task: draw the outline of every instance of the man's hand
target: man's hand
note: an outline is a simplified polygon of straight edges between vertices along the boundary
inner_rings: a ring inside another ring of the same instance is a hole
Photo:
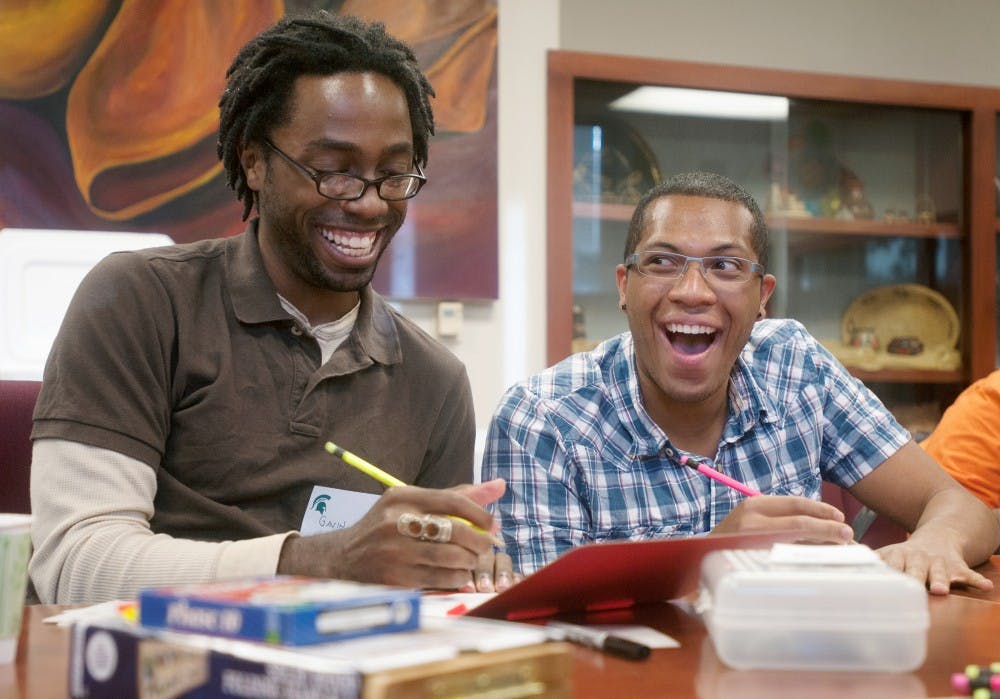
[[[740,503],[712,530],[711,534],[724,534],[786,530],[802,532],[801,542],[818,543],[846,543],[852,540],[853,534],[851,527],[844,523],[844,514],[830,504],[796,496],[780,496],[762,495],[748,498]]]
[[[472,572],[471,580],[460,588],[462,592],[502,592],[520,580],[520,576],[514,573],[510,556],[502,551],[494,553],[493,548],[479,555],[477,563]],[[485,505],[498,499],[505,490],[505,483],[501,478],[476,486],[460,485],[455,490],[465,495],[479,504]],[[494,527],[493,533],[498,534],[498,527]]]
[[[877,552],[887,564],[927,585],[931,594],[946,595],[954,583],[985,591],[993,590],[992,581],[971,569],[962,556],[960,538],[939,528],[929,532],[918,529],[907,541],[882,547]]]
[[[495,553],[491,550],[481,555],[473,572],[473,586],[470,590],[463,587],[463,591],[490,592],[501,592],[507,589],[520,580],[520,576],[513,572],[511,556],[501,551]]]
[[[994,513],[941,469],[934,460],[915,443],[910,441],[851,488],[851,493],[867,506],[899,523],[912,533],[907,541],[882,548],[878,552],[886,563],[927,584],[932,594],[947,594],[952,583],[965,585],[984,590],[992,589],[991,582],[970,568],[986,560],[1000,545],[1000,522]]]
[[[498,540],[495,535],[493,518],[482,506],[491,503],[503,494],[506,484],[500,479],[476,485],[465,485],[443,491],[406,486],[390,488],[356,524],[346,530],[307,537],[292,536],[286,540],[278,564],[278,573],[307,575],[422,588],[457,589],[468,586],[481,555],[491,551]],[[449,542],[424,541],[400,533],[397,522],[402,514],[421,515],[429,514],[461,518],[464,522],[453,520]]]

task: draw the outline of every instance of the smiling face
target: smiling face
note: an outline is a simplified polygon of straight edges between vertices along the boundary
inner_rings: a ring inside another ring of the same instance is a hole
[[[634,341],[640,385],[647,411],[658,422],[703,409],[717,413],[726,405],[729,374],[775,286],[773,275],[755,276],[747,283],[733,286],[711,286],[702,274],[700,265],[691,262],[682,277],[670,280],[645,276],[620,264],[616,270],[620,303],[624,304]],[[649,205],[637,250],[661,250],[695,256],[723,255],[758,260],[751,243],[752,214],[741,204],[713,198],[673,194],[654,199]]]
[[[371,281],[380,258],[405,218],[407,201],[385,202],[379,196],[373,185],[356,201],[332,201],[319,194],[314,183],[304,173],[260,143],[244,147],[241,158],[249,186],[257,193],[260,245],[266,269],[278,291],[316,324],[338,318],[357,304],[358,292]],[[414,172],[412,130],[407,102],[401,88],[382,74],[345,72],[327,76],[303,76],[296,79],[287,121],[268,135],[275,145],[308,169],[343,172],[369,179]]]

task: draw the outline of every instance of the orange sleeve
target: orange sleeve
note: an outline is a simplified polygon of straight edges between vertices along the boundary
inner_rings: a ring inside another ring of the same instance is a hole
[[[970,385],[945,412],[932,434],[920,444],[948,473],[980,499],[993,508],[1000,507],[1000,371],[995,371],[988,376]]]

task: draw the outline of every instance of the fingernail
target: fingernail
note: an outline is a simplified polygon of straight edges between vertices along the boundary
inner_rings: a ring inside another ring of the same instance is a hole
[[[479,575],[477,589],[480,592],[493,592],[493,582],[490,575],[486,573]]]
[[[851,527],[844,525],[840,530],[840,537],[846,541],[852,541],[854,535],[853,531]]]
[[[940,595],[946,595],[950,593],[950,585],[939,581],[929,584],[928,590],[931,594]]]
[[[476,592],[476,588],[474,583],[470,580],[463,585],[459,590],[460,592],[469,593]]]
[[[505,572],[502,572],[497,575],[496,582],[496,591],[498,592],[503,591],[511,587],[512,582],[509,574]]]

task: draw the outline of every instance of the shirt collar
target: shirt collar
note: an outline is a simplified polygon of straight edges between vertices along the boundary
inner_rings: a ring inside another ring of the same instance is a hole
[[[355,330],[349,338],[348,343],[356,339],[362,352],[379,364],[395,364],[402,361],[402,351],[394,312],[385,300],[367,284],[361,291],[361,304]]]
[[[781,409],[760,385],[744,352],[738,357],[730,376],[729,391],[729,416],[723,434],[723,440],[729,442],[736,441],[756,425],[776,423],[780,419]]]
[[[660,452],[669,442],[666,434],[652,419],[647,412],[642,398],[635,355],[634,343],[631,333],[627,331],[620,336],[621,342],[612,363],[612,374],[611,389],[612,401],[623,425],[630,434],[632,439],[630,455],[635,458],[651,457]]]
[[[258,238],[257,219],[252,219],[243,233],[232,237],[226,241],[225,252],[225,275],[233,306],[234,313],[239,321],[245,324],[261,324],[291,320],[291,316],[281,307],[276,290],[265,270],[259,246]]]

